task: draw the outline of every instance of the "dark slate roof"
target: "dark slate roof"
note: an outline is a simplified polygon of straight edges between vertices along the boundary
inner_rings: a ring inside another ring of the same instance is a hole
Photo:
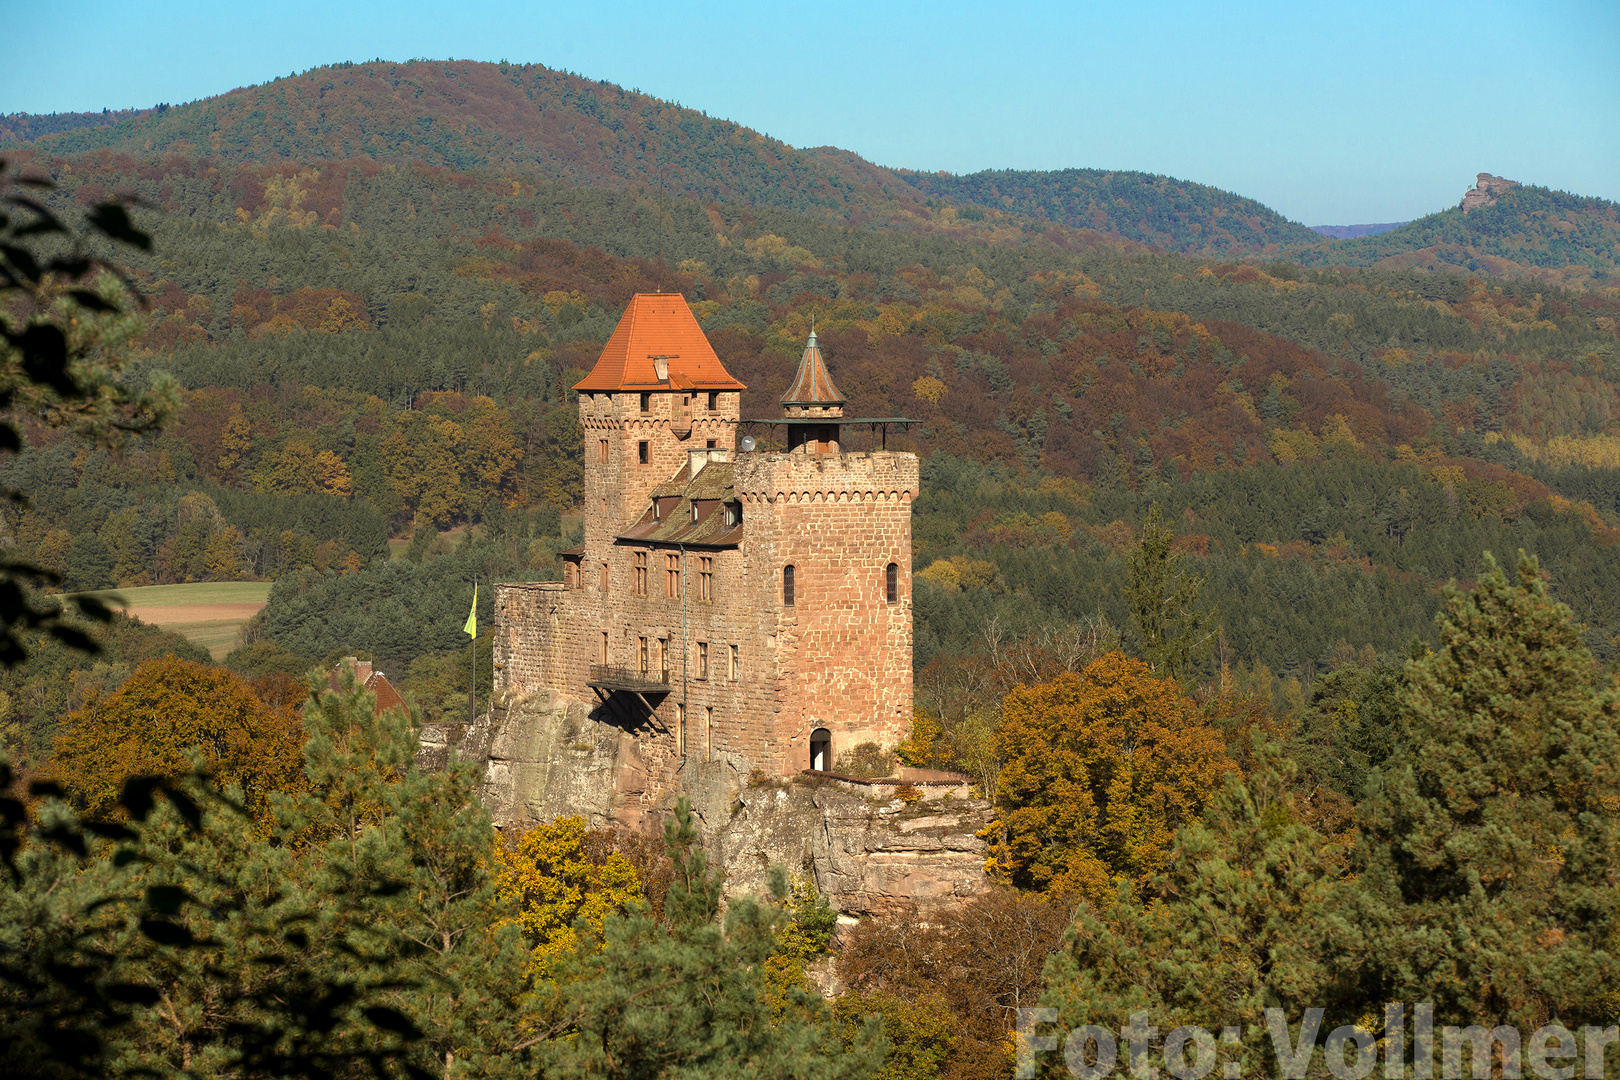
[[[734,487],[734,466],[731,462],[711,462],[700,470],[695,478],[690,478],[689,465],[683,465],[676,475],[653,490],[647,507],[638,521],[617,538],[622,541],[668,545],[683,544],[711,547],[734,547],[740,544],[743,531],[741,520],[734,526],[726,526],[726,504],[736,502]],[[663,514],[660,520],[654,520],[651,499],[674,499],[679,500]],[[692,522],[692,504],[698,502],[700,516],[698,522]]]
[[[779,400],[783,406],[841,406],[846,402],[833,382],[820,353],[814,330],[809,335],[806,347],[794,381]]]

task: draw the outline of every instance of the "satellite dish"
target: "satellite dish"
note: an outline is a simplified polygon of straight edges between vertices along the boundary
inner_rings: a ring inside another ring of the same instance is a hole
[[[756,445],[756,441],[754,437],[750,435],[744,435],[740,441],[740,446],[743,452],[751,452],[755,450]]]

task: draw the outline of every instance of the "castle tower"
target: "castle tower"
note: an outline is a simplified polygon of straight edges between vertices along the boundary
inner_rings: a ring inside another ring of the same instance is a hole
[[[670,293],[634,296],[593,371],[576,385],[584,437],[585,534],[583,547],[562,553],[563,582],[501,583],[497,588],[496,689],[511,700],[549,690],[586,705],[593,720],[620,728],[621,751],[610,777],[618,797],[653,814],[687,768],[726,762],[740,775],[834,769],[837,755],[864,742],[891,748],[906,735],[912,707],[911,502],[918,490],[918,461],[914,454],[887,451],[849,452],[840,445],[842,426],[890,426],[897,418],[850,418],[812,331],[778,418],[739,420],[741,384],[724,369],[682,297]],[[735,449],[739,422],[786,428],[788,449]]]
[[[726,371],[680,293],[635,294],[590,374],[575,385],[584,437],[584,573],[609,564],[608,549],[623,526],[639,518],[653,489],[684,465],[689,449],[732,449],[744,385]]]

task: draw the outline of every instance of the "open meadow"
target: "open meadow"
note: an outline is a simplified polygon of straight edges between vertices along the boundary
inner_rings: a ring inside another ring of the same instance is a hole
[[[133,589],[99,591],[96,595],[145,623],[176,632],[209,651],[216,660],[221,659],[239,643],[242,626],[266,604],[271,582],[203,582],[199,583],[153,586]]]

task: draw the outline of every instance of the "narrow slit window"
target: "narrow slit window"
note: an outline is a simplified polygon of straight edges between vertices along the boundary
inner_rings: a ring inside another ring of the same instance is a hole
[[[651,411],[651,393],[644,392],[639,395],[639,404],[640,412],[647,413]]]
[[[604,666],[608,664],[609,650],[609,637],[608,632],[602,631],[600,641],[600,663]]]
[[[740,647],[734,644],[730,646],[729,675],[730,679],[737,680],[740,675]]]
[[[714,412],[718,410],[719,393],[716,391],[709,391],[707,397],[707,411]]]
[[[785,606],[795,606],[795,567],[790,564],[784,567],[783,574],[783,602]]]
[[[709,655],[707,642],[697,642],[697,649],[698,653],[697,660],[697,678],[701,680],[708,678],[708,669]]]
[[[642,465],[649,465],[649,443],[646,441],[638,441],[638,463]]]
[[[598,460],[605,463],[609,460],[609,441],[605,439],[600,439],[598,447],[599,451]]]
[[[639,673],[644,678],[649,674],[649,639],[644,636],[638,638],[639,652]]]
[[[885,585],[886,601],[891,604],[896,603],[898,599],[898,567],[896,563],[892,562],[887,565]]]
[[[608,567],[606,563],[600,564],[599,579],[599,583],[600,591],[604,593],[608,590]]]

